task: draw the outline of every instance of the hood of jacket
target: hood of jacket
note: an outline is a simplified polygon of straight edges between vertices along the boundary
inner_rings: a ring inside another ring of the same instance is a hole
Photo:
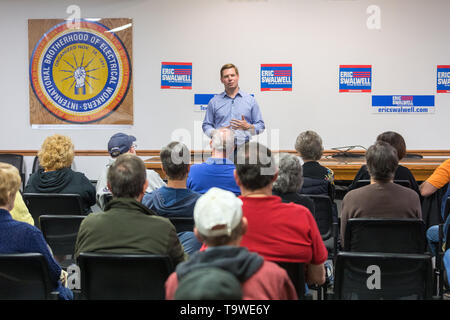
[[[182,216],[192,216],[194,208],[196,202],[201,195],[188,189],[179,189],[164,187],[162,187],[144,196],[142,203],[158,213],[158,215],[165,216],[179,215]]]
[[[253,252],[249,252],[247,248],[243,247],[229,246],[220,246],[216,247],[211,247],[204,251],[199,251],[190,256],[189,260],[178,265],[176,269],[176,273],[179,280],[191,271],[199,268],[208,267],[213,267],[220,268],[231,273],[236,276],[241,283],[246,281],[248,279],[260,269],[264,261],[262,257]]]
[[[45,172],[41,168],[37,173],[35,179],[30,179],[31,186],[40,193],[59,193],[60,190],[64,189],[67,185],[71,183],[74,173],[70,168],[64,168],[59,170],[53,171]]]

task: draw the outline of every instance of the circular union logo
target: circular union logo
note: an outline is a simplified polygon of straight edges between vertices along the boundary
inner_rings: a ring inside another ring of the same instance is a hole
[[[47,110],[59,119],[74,123],[88,123],[102,119],[118,108],[126,95],[130,83],[131,69],[128,53],[119,38],[105,26],[99,23],[81,20],[78,28],[74,29],[64,22],[55,26],[42,36],[35,47],[30,62],[30,77],[32,87],[38,99]]]

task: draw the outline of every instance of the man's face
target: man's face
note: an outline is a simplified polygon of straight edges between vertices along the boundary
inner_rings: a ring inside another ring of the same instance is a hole
[[[230,68],[228,69],[224,69],[222,72],[221,81],[224,85],[226,90],[229,89],[234,89],[238,87],[239,75],[237,75],[235,70],[234,68]]]

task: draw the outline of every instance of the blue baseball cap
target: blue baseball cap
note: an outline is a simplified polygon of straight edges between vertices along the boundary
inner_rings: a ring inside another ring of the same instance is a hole
[[[108,143],[108,151],[112,157],[116,157],[120,155],[129,151],[133,143],[137,139],[133,136],[122,133],[115,133],[110,139]]]

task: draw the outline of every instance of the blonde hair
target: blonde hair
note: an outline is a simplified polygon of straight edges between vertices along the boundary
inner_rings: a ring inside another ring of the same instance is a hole
[[[11,199],[18,191],[20,187],[21,183],[21,178],[19,172],[17,168],[9,164],[0,162],[0,206],[4,206],[9,204]]]
[[[50,171],[58,170],[64,168],[70,167],[73,161],[74,157],[74,146],[70,138],[66,136],[55,134],[55,135],[47,137],[42,144],[41,149],[38,153],[39,162],[42,167],[47,170]]]

